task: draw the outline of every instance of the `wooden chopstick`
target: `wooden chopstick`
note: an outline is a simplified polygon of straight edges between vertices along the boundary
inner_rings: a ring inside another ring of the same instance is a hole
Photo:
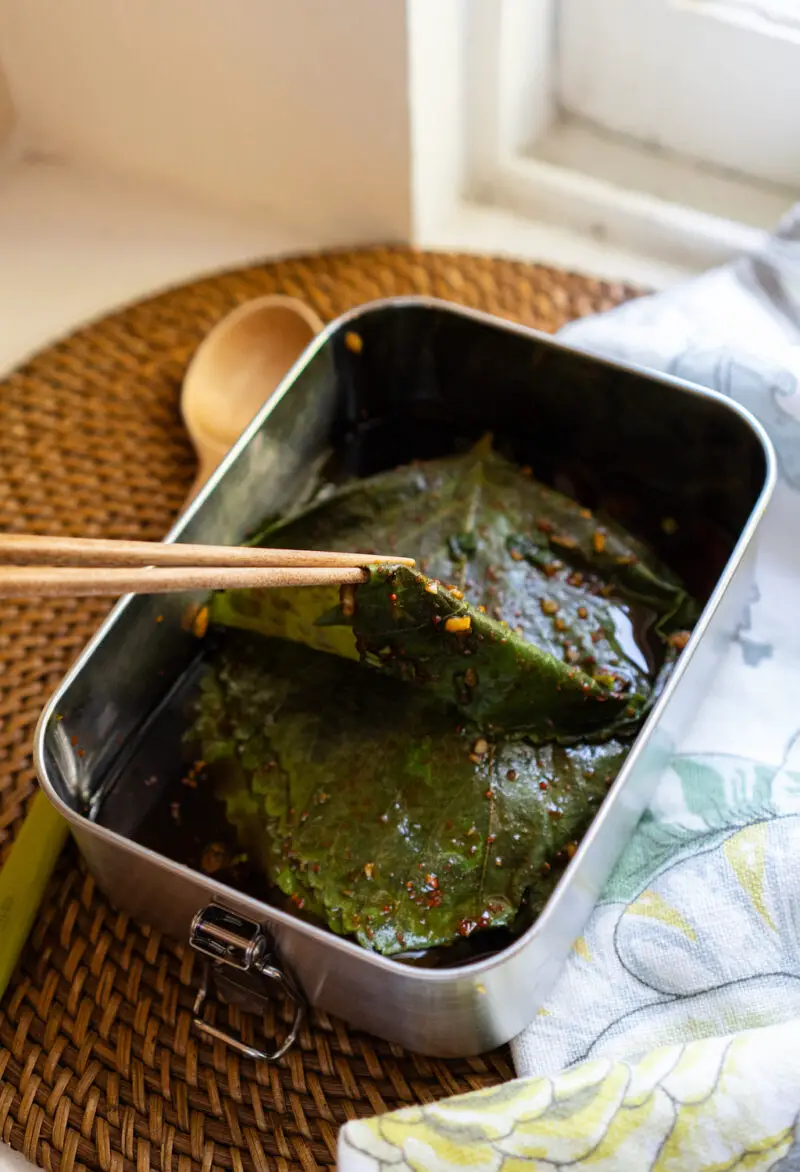
[[[359,567],[379,563],[414,566],[414,559],[387,554],[297,550],[206,545],[17,534],[0,534],[0,559],[22,564],[93,566],[234,567]]]
[[[357,583],[368,579],[368,571],[353,566],[333,567],[275,567],[213,566],[144,567],[87,569],[64,567],[0,567],[0,597],[116,596],[129,593],[159,594],[183,591],[251,588],[255,589]]]

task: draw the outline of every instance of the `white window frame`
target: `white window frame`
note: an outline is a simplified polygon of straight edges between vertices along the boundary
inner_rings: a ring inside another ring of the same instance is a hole
[[[560,0],[558,51],[559,103],[563,110],[639,140],[647,140],[691,158],[750,177],[754,181],[800,190],[800,6],[793,0],[636,0]]]
[[[588,237],[693,271],[720,263],[739,253],[752,253],[762,247],[767,232],[793,200],[792,192],[712,170],[672,156],[568,126],[566,134],[549,141],[541,135],[558,110],[559,94],[555,71],[554,27],[566,4],[601,14],[606,3],[671,3],[675,0],[471,0],[464,10],[464,75],[466,110],[464,190],[469,198],[532,220],[578,232]],[[682,19],[725,22],[724,32],[742,33],[729,0],[679,0]],[[656,190],[646,190],[629,180],[638,172],[656,180]]]

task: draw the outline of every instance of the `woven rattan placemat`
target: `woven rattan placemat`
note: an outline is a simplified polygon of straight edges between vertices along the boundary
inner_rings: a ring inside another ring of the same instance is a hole
[[[14,979],[0,1005],[0,1137],[44,1168],[159,1169],[309,1169],[334,1163],[337,1128],[346,1119],[489,1085],[513,1075],[506,1050],[472,1060],[439,1061],[413,1056],[317,1013],[304,1028],[297,1047],[276,1065],[252,1063],[197,1039],[189,1028],[197,974],[190,949],[132,922],[108,906],[71,847],[65,851]],[[635,290],[508,260],[381,249],[279,261],[197,281],[109,316],[40,353],[0,385],[0,529],[148,539],[161,538],[183,503],[193,475],[193,456],[177,412],[182,373],[201,338],[231,307],[253,296],[279,291],[306,299],[326,320],[370,299],[397,294],[426,293],[553,331],[574,317],[612,307]],[[50,600],[4,605],[0,614],[0,862],[18,831],[35,784],[31,758],[32,733],[41,707],[108,608],[103,600]],[[220,1008],[220,1020],[240,1025],[235,1011]],[[271,1035],[273,1022],[254,1023]]]

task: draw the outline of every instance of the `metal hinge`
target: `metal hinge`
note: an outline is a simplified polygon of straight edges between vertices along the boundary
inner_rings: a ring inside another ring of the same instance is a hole
[[[202,984],[195,1000],[193,1010],[195,1027],[206,1036],[223,1041],[245,1057],[273,1062],[287,1052],[297,1038],[304,1011],[303,999],[293,979],[281,968],[267,934],[261,926],[220,905],[210,904],[195,915],[190,931],[190,945],[206,958]],[[217,991],[224,1002],[249,1010],[262,1010],[277,994],[288,997],[294,1007],[293,1023],[285,1042],[273,1053],[249,1046],[238,1037],[206,1022],[199,1015],[208,994],[212,978]]]

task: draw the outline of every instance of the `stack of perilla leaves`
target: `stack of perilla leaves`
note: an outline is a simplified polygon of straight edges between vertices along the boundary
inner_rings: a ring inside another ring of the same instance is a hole
[[[444,945],[488,927],[513,926],[527,895],[570,854],[594,815],[696,614],[680,583],[637,541],[503,459],[486,439],[464,455],[410,465],[328,491],[298,515],[272,524],[255,538],[258,545],[371,552],[388,549],[417,559],[417,569],[379,567],[363,586],[219,593],[210,612],[215,625],[234,629],[211,654],[192,735],[207,763],[220,762],[220,790],[243,847],[297,908],[382,954],[393,955]]]

